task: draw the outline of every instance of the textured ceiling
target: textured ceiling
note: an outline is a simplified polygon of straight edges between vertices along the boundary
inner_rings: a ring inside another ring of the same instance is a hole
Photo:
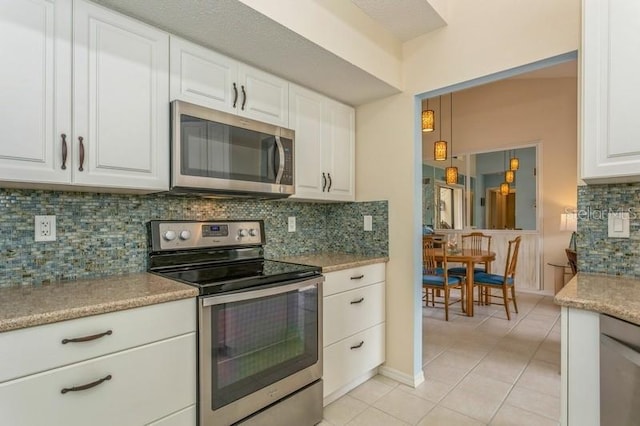
[[[94,1],[172,33],[289,80],[320,92],[351,105],[358,105],[400,92],[399,90],[315,44],[236,0],[94,0]]]
[[[400,40],[404,42],[429,32],[446,25],[446,23],[438,13],[434,9],[427,0],[350,0],[357,6],[373,19],[385,27]]]

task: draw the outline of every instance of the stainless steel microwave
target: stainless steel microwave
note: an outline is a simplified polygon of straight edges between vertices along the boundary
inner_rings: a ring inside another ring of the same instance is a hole
[[[263,198],[276,198],[287,197],[295,193],[294,160],[294,132],[295,131],[181,101],[173,101],[171,105],[172,125],[171,158],[171,192],[176,193],[207,194],[226,196],[253,196]]]

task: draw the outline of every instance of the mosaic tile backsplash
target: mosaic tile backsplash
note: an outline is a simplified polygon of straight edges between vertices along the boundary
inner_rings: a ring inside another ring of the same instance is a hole
[[[388,205],[387,201],[326,204],[288,201],[234,200],[219,200],[159,194],[141,195],[104,194],[0,189],[0,286],[42,283],[146,271],[147,244],[146,222],[153,219],[170,220],[254,219],[264,219],[266,239],[265,256],[270,258],[326,251],[388,256]],[[56,215],[57,242],[34,242],[34,215]],[[363,218],[365,214],[373,216],[373,232],[363,232]],[[290,215],[296,217],[297,231],[292,233],[287,232],[287,219]]]
[[[577,241],[578,269],[583,272],[600,273],[640,278],[640,183],[626,184],[594,185],[582,186],[578,187],[578,237]],[[608,214],[628,211],[630,219],[630,239],[608,238]]]

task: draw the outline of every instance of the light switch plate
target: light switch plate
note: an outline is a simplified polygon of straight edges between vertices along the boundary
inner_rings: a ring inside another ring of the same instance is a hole
[[[290,216],[292,217],[288,217],[288,232],[295,232],[296,230],[296,217],[294,216]]]
[[[630,233],[629,212],[617,212],[615,213],[608,213],[608,238],[629,238]]]
[[[364,215],[364,231],[372,231],[372,216],[370,215]]]

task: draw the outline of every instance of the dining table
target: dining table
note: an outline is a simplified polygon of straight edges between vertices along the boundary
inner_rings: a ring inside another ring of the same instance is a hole
[[[466,266],[467,273],[465,278],[466,288],[466,312],[467,316],[473,316],[474,314],[473,296],[474,278],[474,273],[473,273],[475,264],[482,263],[486,264],[487,272],[491,273],[491,263],[495,260],[496,256],[495,252],[491,251],[466,248],[454,250],[447,250],[446,256],[447,262],[462,263]],[[443,261],[444,255],[442,254],[436,254],[436,261]]]

